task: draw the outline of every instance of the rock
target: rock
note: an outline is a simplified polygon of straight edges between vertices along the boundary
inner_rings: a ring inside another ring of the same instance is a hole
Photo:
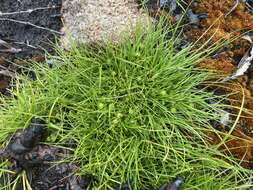
[[[178,176],[174,181],[167,184],[165,184],[158,189],[160,190],[179,190],[184,181],[184,178],[180,176]]]
[[[64,25],[62,31],[65,35],[61,39],[61,45],[66,48],[69,48],[71,41],[76,40],[80,43],[90,43],[99,41],[103,41],[108,38],[113,40],[117,42],[120,32],[125,31],[130,34],[136,24],[140,22],[145,24],[150,18],[145,14],[138,10],[138,4],[133,0],[70,0],[64,0],[62,9]]]

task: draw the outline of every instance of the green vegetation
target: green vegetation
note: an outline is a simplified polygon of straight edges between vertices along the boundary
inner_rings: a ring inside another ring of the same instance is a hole
[[[176,176],[185,176],[185,181],[183,189],[199,189],[203,190],[220,189],[241,189],[250,185],[251,181],[251,172],[240,167],[232,157],[225,156],[213,145],[208,144],[205,136],[208,131],[214,131],[207,121],[218,119],[215,104],[209,104],[208,100],[217,97],[201,88],[202,84],[209,76],[208,72],[200,71],[194,67],[202,55],[201,53],[191,53],[190,47],[178,52],[174,48],[175,38],[173,34],[174,30],[167,32],[163,31],[161,26],[151,27],[145,30],[137,29],[133,38],[123,37],[121,42],[116,45],[108,42],[108,44],[79,47],[74,47],[68,52],[59,49],[58,56],[48,58],[53,62],[53,69],[42,64],[33,67],[38,79],[33,81],[27,77],[21,77],[16,84],[15,99],[1,98],[2,107],[0,111],[0,141],[4,145],[9,134],[15,132],[17,128],[27,127],[32,117],[37,116],[46,120],[52,135],[48,138],[48,143],[61,145],[68,139],[74,140],[77,146],[70,160],[80,164],[80,174],[91,173],[97,176],[98,182],[96,189],[111,189],[116,184],[120,184],[129,180],[134,190],[146,190],[157,189],[162,184],[171,180]],[[7,170],[1,169],[0,174],[3,174]],[[6,162],[0,167],[5,169]]]

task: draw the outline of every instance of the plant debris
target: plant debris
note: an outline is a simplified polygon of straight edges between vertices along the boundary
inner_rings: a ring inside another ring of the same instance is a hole
[[[225,14],[225,18],[226,17],[232,13],[238,6],[240,3],[241,2],[245,3],[245,4],[249,11],[253,13],[253,1],[251,0],[235,0],[233,7],[231,8],[229,12]]]
[[[24,158],[20,158],[20,154],[21,156],[25,156],[25,154],[31,151],[39,142],[43,142],[46,138],[46,132],[45,123],[41,120],[37,118],[33,118],[31,121],[30,127],[25,129],[24,131],[17,132],[11,139],[9,144],[6,149],[9,155],[13,158],[17,160],[25,159]]]
[[[250,37],[251,36],[244,36],[244,39],[248,40],[251,44],[251,48],[248,50],[240,61],[237,67],[237,70],[230,76],[222,80],[222,82],[226,82],[226,81],[235,79],[239,77],[240,76],[244,75],[245,73],[250,67],[252,63],[253,57],[253,43]]]
[[[229,125],[228,124],[230,123],[230,113],[226,111],[222,110],[220,112],[221,117],[220,118],[220,124],[225,127]]]
[[[229,100],[228,104],[235,108],[241,106],[243,98],[245,102],[243,106],[245,111],[242,112],[240,119],[232,132],[233,138],[227,140],[226,145],[220,148],[230,155],[233,155],[240,160],[240,165],[249,168],[253,168],[253,159],[252,155],[253,149],[253,121],[252,117],[253,105],[253,84],[253,73],[251,68],[252,56],[252,48],[251,33],[246,31],[253,31],[253,14],[249,10],[248,4],[252,1],[244,1],[237,5],[237,1],[231,0],[228,1],[224,0],[220,1],[210,0],[192,4],[191,8],[198,14],[204,13],[208,13],[208,18],[200,22],[200,28],[188,28],[185,32],[187,39],[193,42],[198,41],[199,47],[210,38],[212,43],[218,42],[222,40],[231,40],[236,36],[240,36],[246,33],[249,35],[234,40],[220,51],[216,52],[215,56],[209,57],[199,64],[199,67],[206,69],[213,70],[223,75],[230,75],[221,81],[223,82],[237,78],[238,80],[228,83],[219,85],[218,90],[223,91],[223,95],[229,94]],[[219,129],[223,132],[226,133],[231,130],[231,125],[234,124],[235,116],[238,115],[238,109],[233,109],[228,112],[224,112],[221,117],[219,125],[224,125]],[[211,143],[215,144],[219,144],[222,138],[217,136],[213,137],[210,134]],[[227,9],[229,11],[229,17]]]
[[[0,39],[0,46],[4,46],[6,48],[4,49],[0,49],[0,52],[14,53],[18,53],[22,51],[22,49],[17,49],[13,47],[3,40]]]
[[[61,30],[62,26],[61,13],[62,0],[42,0],[44,1],[36,0],[31,1],[29,0],[5,0],[0,2],[0,72],[0,93],[10,97],[11,80],[15,78],[14,72],[21,70],[19,69],[28,63],[23,59],[31,59],[35,61],[43,61],[45,52],[53,53],[54,52],[52,44],[57,41],[59,36],[62,34]]]
[[[159,4],[160,8],[168,8],[171,13],[173,13],[177,8],[177,4],[176,0],[160,0]]]
[[[61,16],[61,12],[62,0],[45,0],[41,1],[37,0],[32,1],[28,0],[6,0],[0,2],[0,46],[5,46],[5,49],[0,48],[0,56],[10,60],[13,60],[17,58],[30,58],[36,55],[40,55],[46,52],[44,51],[52,52],[53,48],[51,47],[51,43],[57,39],[56,36],[63,34],[60,32],[62,25]]]
[[[240,0],[235,0],[235,2],[233,6],[228,13],[225,14],[225,18],[226,17],[230,14],[232,13],[230,12],[232,12],[236,9],[240,2]]]
[[[116,187],[115,190],[131,190],[132,189],[130,183],[128,182],[125,183]]]
[[[9,169],[15,173],[15,175],[7,174],[8,179],[14,180],[20,173],[23,169],[28,177],[29,183],[34,190],[52,190],[57,189],[76,190],[87,189],[95,179],[92,175],[88,174],[83,176],[76,176],[74,173],[78,170],[78,166],[73,163],[62,162],[57,164],[56,162],[61,161],[69,156],[71,152],[66,149],[48,145],[40,144],[45,141],[48,135],[48,133],[45,122],[38,118],[32,118],[31,123],[29,127],[23,130],[18,130],[11,138],[9,143],[5,149],[0,151],[1,160],[8,159],[11,164]]]

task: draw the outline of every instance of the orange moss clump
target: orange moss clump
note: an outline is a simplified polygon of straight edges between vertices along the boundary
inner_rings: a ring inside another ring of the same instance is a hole
[[[193,10],[197,13],[206,13],[208,14],[208,18],[201,21],[201,26],[206,29],[211,28],[215,30],[217,30],[217,34],[224,34],[226,35],[220,37],[224,38],[224,36],[230,35],[229,33],[233,32],[233,35],[238,35],[240,34],[240,30],[252,30],[253,28],[253,15],[247,12],[245,4],[242,3],[238,5],[238,7],[226,17],[225,16],[233,6],[235,0],[223,0],[219,1],[215,0],[211,0],[207,1],[201,1],[203,2],[197,4],[193,8]],[[214,36],[214,41],[219,39],[221,38],[215,37]],[[213,34],[210,30],[209,35],[210,36]]]
[[[223,150],[226,154],[230,154],[236,157],[240,162],[241,166],[248,168],[253,169],[253,138],[247,136],[239,130],[235,130],[232,134],[233,137],[229,137],[226,141],[224,146],[223,144],[220,148],[220,150]],[[225,133],[222,137],[220,137],[213,135],[212,140],[214,140],[216,143],[217,144],[225,137]]]
[[[227,75],[231,73],[235,68],[235,66],[225,57],[220,57],[215,60],[211,58],[208,58],[201,62],[198,66],[199,68],[206,69],[213,71],[219,72],[221,74],[225,74]]]
[[[197,65],[198,67],[204,69],[212,70],[222,75],[229,75],[234,72],[238,63],[250,47],[250,45],[247,41],[240,38],[240,36],[246,31],[253,31],[253,14],[247,11],[246,5],[241,1],[239,5],[229,15],[230,9],[234,6],[235,0],[202,0],[194,3],[190,0],[186,0],[186,3],[191,3],[190,7],[194,13],[199,14],[206,13],[209,17],[201,20],[199,27],[185,26],[184,33],[189,41],[193,42],[198,47],[200,47],[208,41],[212,44],[226,40],[232,42],[226,46],[226,48],[215,55],[215,56],[207,58]],[[225,84],[221,84],[217,87],[211,85],[210,90],[217,89],[226,94],[228,94],[231,107],[232,117],[234,121],[237,117],[243,101],[244,100],[243,108],[244,108],[239,121],[236,125],[235,129],[232,133],[233,137],[229,137],[226,141],[224,145],[220,147],[220,150],[233,155],[240,160],[240,164],[245,167],[253,169],[253,69],[249,70],[248,74],[237,79],[237,82],[232,82]],[[228,131],[224,127],[220,126],[221,133],[219,136],[213,133],[209,134],[209,141],[213,144],[219,144]],[[150,10],[152,15],[158,16],[163,13],[159,8],[156,0],[151,0],[153,6]],[[169,21],[174,20],[169,17]]]
[[[208,18],[201,21],[199,28],[192,28],[186,32],[187,37],[193,42],[198,40],[200,46],[209,39],[211,39],[213,43],[223,40],[231,40],[232,42],[227,46],[227,50],[220,53],[214,58],[208,58],[199,64],[200,68],[212,70],[216,71],[224,75],[230,75],[236,68],[236,66],[240,60],[250,47],[250,45],[247,41],[238,37],[246,31],[253,31],[253,15],[246,10],[245,4],[241,2],[234,11],[232,11],[229,15],[225,16],[231,9],[236,1],[234,0],[209,0],[192,4],[191,7],[196,14],[204,13],[208,13]],[[241,165],[249,168],[253,168],[253,70],[250,70],[247,75],[239,78],[236,83],[232,82],[224,85],[223,87],[219,87],[222,91],[229,95],[230,103],[234,108],[232,111],[234,115],[233,118],[235,119],[241,106],[243,100],[244,98],[244,109],[235,130],[232,133],[236,138],[231,138],[226,141],[226,146],[220,147],[224,150],[232,154],[237,158],[241,160]],[[210,135],[213,144],[218,144],[222,139],[214,134]],[[227,131],[221,131],[225,133]]]

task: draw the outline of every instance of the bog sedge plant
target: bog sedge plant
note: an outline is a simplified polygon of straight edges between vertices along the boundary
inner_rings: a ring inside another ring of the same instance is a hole
[[[35,64],[33,68],[38,78],[34,81],[23,75],[16,83],[15,98],[1,98],[0,123],[0,142],[5,146],[8,135],[16,130],[27,126],[33,116],[40,117],[47,121],[51,133],[47,143],[59,145],[64,145],[66,141],[74,141],[76,146],[73,150],[73,154],[69,160],[78,163],[80,167],[79,174],[91,173],[97,177],[97,183],[93,189],[113,189],[117,185],[129,181],[133,190],[145,190],[158,189],[160,185],[171,180],[176,176],[182,176],[186,179],[182,189],[199,189],[204,190],[217,189],[240,189],[251,186],[252,172],[240,167],[233,158],[224,155],[206,141],[208,132],[214,130],[208,121],[218,119],[215,104],[208,103],[211,98],[218,98],[201,88],[202,84],[209,76],[208,72],[199,70],[194,67],[203,53],[194,53],[187,48],[178,52],[174,47],[174,29],[164,30],[161,23],[156,26],[150,26],[144,30],[139,27],[131,38],[125,37],[117,44],[108,42],[102,45],[86,45],[77,48],[74,44],[69,52],[58,49],[58,56],[48,57],[53,64],[53,69],[43,65]],[[0,170],[0,176],[8,170]],[[1,167],[6,169],[6,164]]]

